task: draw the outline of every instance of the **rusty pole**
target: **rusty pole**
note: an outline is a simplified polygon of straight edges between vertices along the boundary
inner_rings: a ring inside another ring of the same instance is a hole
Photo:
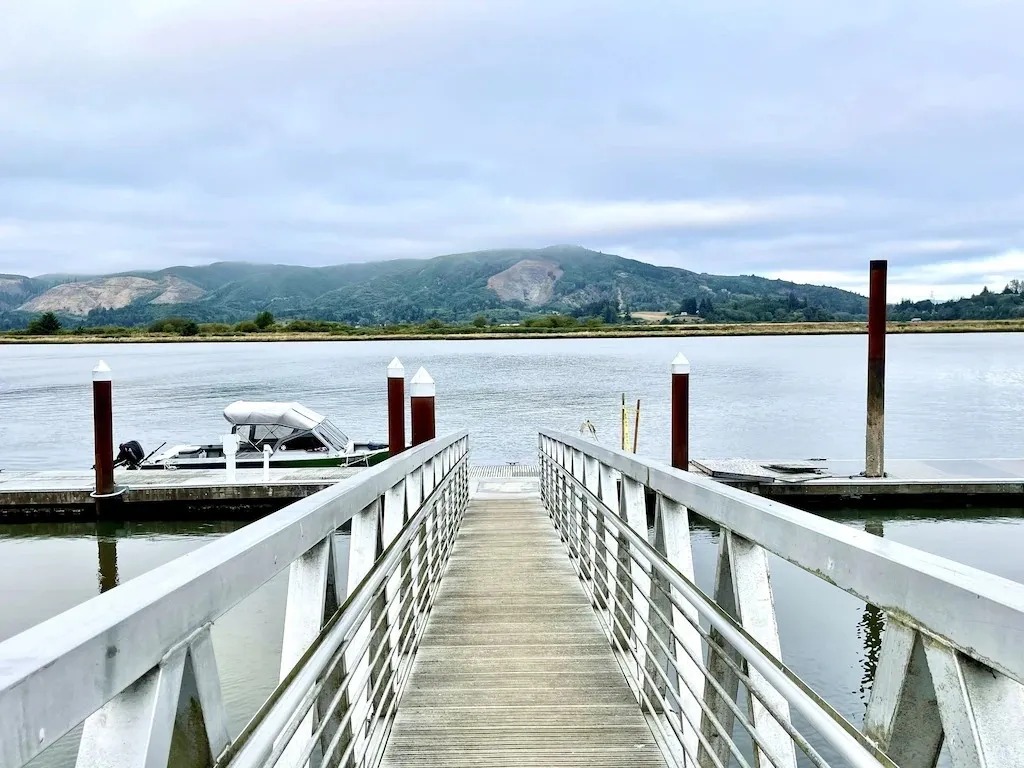
[[[672,383],[671,428],[671,462],[673,467],[685,470],[689,470],[689,378],[690,368],[687,358],[680,353],[671,363]]]
[[[866,448],[865,476],[870,477],[884,477],[884,409],[887,283],[887,260],[871,260],[870,265],[870,282],[868,324],[868,356]]]
[[[405,376],[404,367],[396,356],[387,367],[387,398],[388,420],[388,443],[390,456],[395,456],[404,451],[406,446],[405,428],[404,393]]]
[[[98,498],[112,495],[115,491],[114,472],[112,397],[112,371],[103,360],[92,370],[93,393],[94,451],[95,487],[93,496]]]
[[[421,367],[411,380],[410,393],[411,428],[412,446],[418,445],[434,438],[436,426],[435,419],[435,383],[426,370]]]

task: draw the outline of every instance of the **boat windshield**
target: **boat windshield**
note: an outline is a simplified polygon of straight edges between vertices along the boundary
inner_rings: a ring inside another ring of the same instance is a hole
[[[260,448],[265,444],[273,445],[281,440],[300,433],[301,431],[288,426],[271,424],[259,424],[252,426],[249,440],[255,447]]]
[[[316,426],[314,431],[320,435],[322,439],[329,443],[334,450],[345,451],[349,443],[349,438],[329,420],[325,419]]]

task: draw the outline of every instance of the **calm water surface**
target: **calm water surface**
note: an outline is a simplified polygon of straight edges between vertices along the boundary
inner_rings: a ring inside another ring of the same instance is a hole
[[[220,411],[234,399],[293,399],[326,414],[357,439],[385,436],[384,368],[394,354],[404,361],[408,376],[424,364],[438,382],[438,431],[469,428],[474,462],[535,461],[536,429],[549,426],[575,432],[585,418],[595,423],[602,443],[617,443],[619,398],[642,399],[640,453],[660,459],[668,454],[667,368],[672,356],[682,350],[692,362],[692,454],[699,457],[846,458],[863,455],[865,338],[861,337],[750,338],[60,346],[0,347],[0,469],[87,468],[91,463],[89,371],[101,357],[115,369],[115,439],[139,439],[148,450],[161,443],[215,438],[227,430]],[[891,456],[921,458],[1024,456],[1024,335],[987,335],[890,337],[886,443]],[[91,525],[0,525],[0,640],[77,604],[117,581],[122,582],[236,529],[238,523],[122,524],[100,530]],[[874,609],[773,557],[772,572],[784,659],[839,710],[859,723],[866,699],[865,684],[880,641],[881,620]],[[868,517],[856,511],[838,515],[841,522],[1023,582],[1024,509],[964,511],[901,510]],[[276,683],[286,583],[280,575],[214,625],[214,640],[233,728],[238,730]],[[697,525],[693,536],[698,584],[711,591],[718,534]],[[41,765],[74,765],[74,734],[38,760]]]

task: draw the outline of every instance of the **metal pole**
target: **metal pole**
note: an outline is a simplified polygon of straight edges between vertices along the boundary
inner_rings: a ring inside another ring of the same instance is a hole
[[[627,419],[628,419],[626,407],[626,396],[623,392],[622,397],[620,414],[621,420],[621,428],[620,449],[625,451],[627,447]]]
[[[435,383],[426,370],[421,367],[411,380],[410,393],[411,428],[412,445],[416,446],[434,438],[436,426],[435,421]]]
[[[672,383],[671,428],[671,461],[673,468],[689,470],[689,378],[690,368],[687,358],[680,352],[671,363]]]
[[[110,368],[102,359],[92,372],[93,393],[94,458],[95,482],[94,497],[110,496],[115,492],[114,469],[112,406],[112,373]]]
[[[634,428],[632,446],[632,451],[635,455],[638,450],[638,441],[640,417],[641,400],[637,399],[634,421]]]
[[[887,270],[887,260],[872,260],[870,264],[870,284],[868,326],[868,356],[866,446],[865,476],[870,477],[884,477],[884,407]]]
[[[405,430],[404,393],[404,367],[396,356],[387,367],[387,397],[388,419],[388,443],[390,456],[394,456],[405,450],[406,444]]]

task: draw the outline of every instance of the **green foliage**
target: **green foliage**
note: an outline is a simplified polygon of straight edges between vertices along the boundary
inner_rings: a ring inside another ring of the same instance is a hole
[[[290,322],[286,327],[286,331],[296,333],[331,333],[337,326],[337,324],[325,321],[298,319]]]
[[[440,329],[444,327],[444,323],[440,319],[436,318],[431,318],[423,323],[422,326],[424,329],[435,330]]]
[[[199,334],[205,336],[212,336],[229,335],[233,331],[232,326],[224,323],[204,323],[199,326]]]
[[[486,316],[482,315],[477,315],[472,322],[475,327],[480,328],[487,327],[488,323]]]
[[[787,316],[809,306],[862,319],[867,311],[865,298],[833,288],[800,285],[750,276],[724,277],[653,265],[569,245],[539,249],[509,249],[450,255],[426,260],[399,260],[318,268],[277,265],[222,263],[199,267],[174,267],[156,272],[134,272],[129,274],[160,280],[170,276],[186,280],[208,293],[201,299],[182,305],[153,305],[148,296],[120,309],[94,309],[84,320],[84,326],[145,326],[173,315],[204,324],[245,322],[257,317],[259,329],[275,328],[274,315],[286,321],[306,318],[363,327],[418,326],[432,319],[444,324],[470,323],[479,315],[498,325],[542,314],[558,313],[579,318],[600,317],[605,324],[619,324],[624,308],[635,311],[684,311],[717,321],[720,308],[742,313],[759,313],[751,302],[767,297],[801,305],[785,307]],[[519,300],[502,300],[488,284],[494,276],[524,260],[550,262],[550,300],[542,306],[529,306]],[[41,279],[18,278],[18,304],[0,307],[2,313],[70,277]],[[18,320],[0,316],[0,327],[16,327]],[[337,326],[322,326],[321,331],[335,333]]]
[[[571,315],[554,314],[546,316],[528,319],[522,324],[526,327],[537,328],[566,329],[576,328],[579,324],[577,318]]]
[[[890,320],[905,322],[915,319],[926,320],[982,320],[1011,319],[1024,317],[1024,282],[1017,279],[1010,281],[999,294],[986,289],[974,296],[946,302],[936,302],[929,300],[914,302],[905,300],[894,306],[889,307],[887,315]]]
[[[259,329],[255,322],[250,320],[246,320],[238,323],[235,326],[235,331],[241,333],[253,333],[258,331]]]
[[[62,325],[54,312],[45,312],[41,316],[30,321],[27,327],[28,333],[34,335],[53,335],[61,331]]]
[[[147,331],[151,333],[158,333],[171,334],[183,336],[194,336],[198,334],[200,330],[199,326],[194,320],[183,317],[175,317],[173,316],[154,321],[148,325]]]

